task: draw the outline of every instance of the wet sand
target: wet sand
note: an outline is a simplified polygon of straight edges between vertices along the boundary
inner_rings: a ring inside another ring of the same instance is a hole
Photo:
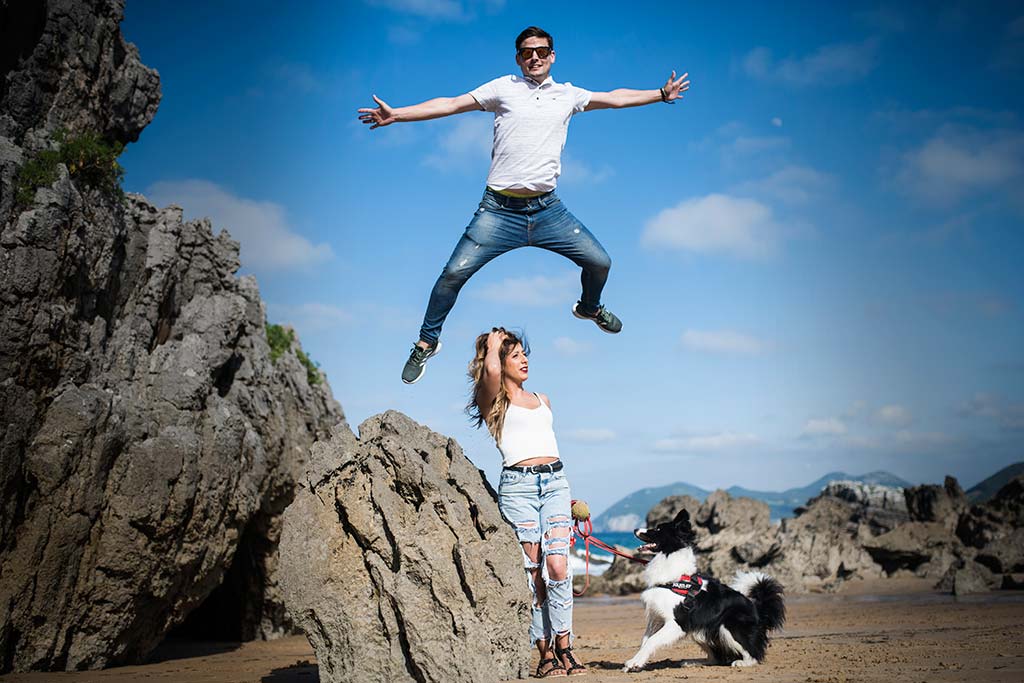
[[[701,661],[702,653],[690,640],[657,653],[646,671],[632,674],[621,673],[621,664],[635,653],[643,630],[643,610],[638,598],[585,597],[576,602],[577,650],[591,668],[585,680],[594,683],[649,680],[762,681],[801,683],[839,683],[861,681],[931,683],[937,681],[1024,681],[1024,592],[1003,592],[957,598],[931,592],[927,582],[906,580],[849,584],[837,595],[798,595],[787,598],[788,626],[773,639],[765,664],[750,668],[687,666]],[[96,672],[48,674],[13,674],[0,677],[2,682],[84,681],[188,681],[216,683],[309,683],[318,680],[314,654],[304,637],[292,637],[270,642],[232,643],[167,643],[158,650],[151,663]]]

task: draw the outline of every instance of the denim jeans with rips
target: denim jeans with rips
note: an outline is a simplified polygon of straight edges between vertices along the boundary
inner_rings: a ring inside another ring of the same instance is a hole
[[[514,249],[529,246],[542,248],[565,256],[582,268],[581,278],[582,292],[580,299],[584,312],[593,313],[599,308],[601,296],[611,265],[611,260],[606,251],[589,230],[568,211],[554,192],[534,198],[515,198],[502,195],[487,188],[474,216],[454,250],[432,290],[420,333],[420,339],[432,345],[437,342],[444,322],[455,303],[460,290],[469,278],[492,259]]]
[[[499,508],[502,514],[513,526],[520,542],[541,543],[540,563],[535,563],[523,552],[524,565],[532,597],[531,623],[529,633],[531,647],[540,639],[550,643],[555,635],[569,634],[572,639],[572,619],[573,597],[572,574],[568,561],[571,533],[571,505],[569,485],[563,471],[552,473],[526,473],[503,469],[498,490]],[[547,558],[553,555],[565,556],[566,574],[563,580],[553,580],[548,573]],[[537,588],[530,574],[539,567],[546,592],[538,598]]]

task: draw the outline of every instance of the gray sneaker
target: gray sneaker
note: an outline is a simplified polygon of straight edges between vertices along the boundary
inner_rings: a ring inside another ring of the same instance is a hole
[[[611,334],[616,334],[620,332],[622,328],[622,321],[603,306],[599,307],[597,311],[593,315],[589,315],[581,311],[581,302],[578,302],[573,305],[572,310],[573,315],[580,319],[593,321],[602,331]]]
[[[424,348],[415,343],[411,351],[409,358],[405,364],[402,374],[402,380],[407,384],[412,384],[418,381],[422,377],[425,372],[426,360],[438,354],[442,346],[439,340],[432,347]]]

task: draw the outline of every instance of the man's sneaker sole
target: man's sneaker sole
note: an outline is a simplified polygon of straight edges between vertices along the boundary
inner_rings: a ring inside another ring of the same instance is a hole
[[[595,323],[596,326],[602,331],[609,334],[618,334],[622,330],[616,331],[607,330],[598,323],[595,317],[589,316],[579,313],[577,309],[579,302],[572,305],[572,312],[575,317],[582,320],[587,320]]]
[[[406,380],[403,376],[402,381],[407,384],[411,385],[419,381],[425,373],[426,367],[426,361],[438,354],[443,344],[438,340],[431,354],[425,358],[422,365],[420,365],[420,372],[413,380]]]

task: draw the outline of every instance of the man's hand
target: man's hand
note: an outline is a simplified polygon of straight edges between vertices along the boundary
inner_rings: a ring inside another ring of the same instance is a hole
[[[665,96],[665,101],[670,102],[683,97],[683,93],[689,89],[690,81],[686,80],[689,73],[685,73],[676,80],[676,72],[673,70],[663,89]]]
[[[393,123],[397,120],[391,107],[386,103],[373,94],[373,99],[378,105],[376,109],[366,108],[362,108],[358,110],[360,120],[365,124],[371,124],[371,130],[380,127],[389,125]]]

